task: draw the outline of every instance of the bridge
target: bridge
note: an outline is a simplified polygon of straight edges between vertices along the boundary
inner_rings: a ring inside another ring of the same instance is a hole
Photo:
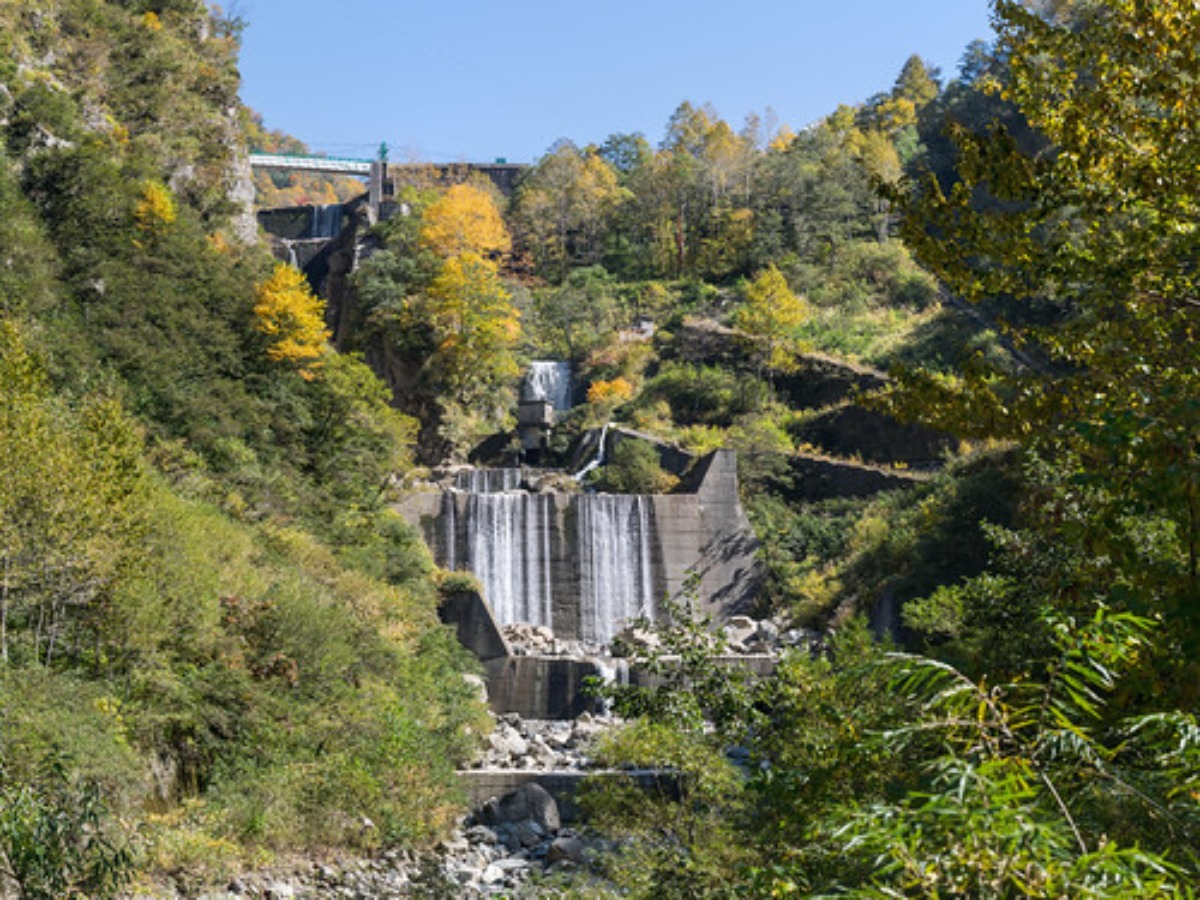
[[[335,157],[321,157],[302,155],[274,154],[250,151],[249,158],[251,167],[357,175],[370,175],[376,161]]]
[[[501,158],[492,163],[390,163],[383,157],[381,147],[381,158],[372,160],[338,157],[264,153],[253,150],[249,155],[250,166],[254,168],[292,170],[368,177],[368,201],[372,210],[377,213],[381,203],[395,195],[395,181],[403,181],[404,172],[418,173],[434,169],[443,179],[460,180],[462,171],[478,172],[488,177],[505,196],[512,194],[520,177],[529,166],[522,164],[512,164]]]

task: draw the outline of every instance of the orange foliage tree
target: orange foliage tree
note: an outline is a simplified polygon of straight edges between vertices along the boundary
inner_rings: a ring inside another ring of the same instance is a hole
[[[592,404],[602,405],[606,404],[617,405],[630,399],[633,394],[633,385],[623,377],[619,376],[611,380],[602,380],[591,383],[587,393],[587,401]]]

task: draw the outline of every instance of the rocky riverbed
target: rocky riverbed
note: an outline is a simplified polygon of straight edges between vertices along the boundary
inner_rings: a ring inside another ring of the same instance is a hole
[[[298,863],[268,872],[249,873],[232,879],[222,889],[200,894],[158,893],[144,897],[197,897],[201,900],[238,900],[257,897],[266,900],[313,900],[331,898],[350,900],[381,900],[404,897],[471,898],[537,892],[529,883],[581,865],[589,844],[584,834],[565,824],[556,799],[533,780],[502,796],[491,799],[461,821],[452,835],[427,853],[388,850],[368,859],[336,858]],[[501,771],[584,772],[591,766],[591,749],[597,737],[616,723],[586,714],[573,721],[524,720],[512,714],[498,717],[488,741],[468,772]]]
[[[462,775],[467,786],[477,777],[512,775],[515,786],[499,797],[491,797],[463,819],[449,837],[427,853],[387,850],[372,858],[308,860],[267,872],[256,872],[233,878],[221,889],[202,894],[160,893],[151,896],[227,900],[236,898],[381,900],[400,897],[477,898],[493,896],[537,896],[539,881],[585,864],[589,850],[600,846],[564,819],[562,808],[536,779],[590,771],[597,738],[619,723],[610,717],[586,713],[573,720],[532,720],[512,714],[498,715],[488,740]],[[776,655],[788,646],[814,651],[819,644],[817,634],[735,615],[713,635],[714,645],[727,656]],[[519,624],[504,629],[515,654],[594,656],[598,649],[556,639],[549,629]],[[655,633],[631,629],[620,635],[618,652],[635,656],[660,650]]]

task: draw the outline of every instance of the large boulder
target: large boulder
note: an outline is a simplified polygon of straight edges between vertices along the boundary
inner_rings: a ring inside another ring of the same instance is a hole
[[[485,803],[481,811],[481,816],[485,824],[495,826],[534,823],[548,835],[555,833],[561,828],[561,820],[557,802],[543,787],[535,782],[528,782],[500,798],[493,798]]]

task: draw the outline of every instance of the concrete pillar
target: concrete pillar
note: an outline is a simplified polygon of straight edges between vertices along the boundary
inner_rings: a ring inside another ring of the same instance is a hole
[[[368,200],[372,221],[377,221],[381,204],[383,200],[384,182],[386,171],[386,163],[380,160],[375,160],[371,162],[369,181]]]

